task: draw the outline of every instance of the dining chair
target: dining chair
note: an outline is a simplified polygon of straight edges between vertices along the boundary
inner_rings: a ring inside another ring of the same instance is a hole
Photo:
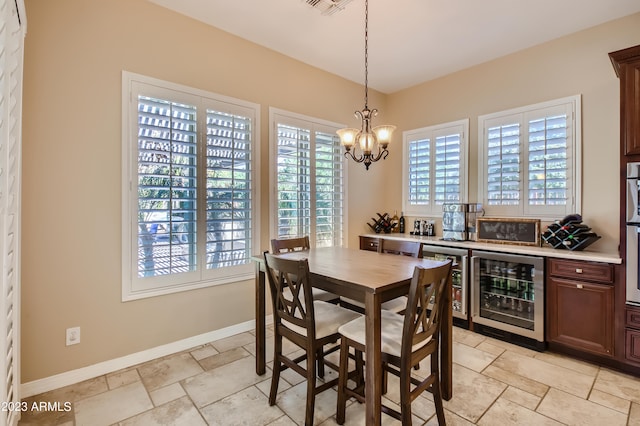
[[[269,402],[270,406],[275,404],[280,376],[281,372],[289,368],[306,378],[307,386],[305,425],[313,425],[315,396],[323,391],[331,388],[337,384],[338,378],[316,385],[316,364],[321,370],[326,365],[338,372],[338,366],[324,359],[325,356],[338,350],[341,346],[335,344],[340,338],[338,327],[360,316],[358,313],[324,301],[313,300],[311,288],[309,268],[307,259],[298,260],[286,259],[264,252],[264,258],[273,308],[274,338],[274,355]],[[283,341],[284,337],[305,351],[303,355],[293,358],[283,353]],[[306,360],[306,367],[299,364]],[[333,344],[325,350],[325,345]]]
[[[379,241],[377,252],[382,253],[404,255],[422,259],[422,243],[417,241],[408,241],[382,238]],[[400,313],[406,309],[407,297],[401,296],[381,304],[382,309]],[[340,297],[340,301],[341,305],[364,314],[364,304],[359,301],[344,297]]]
[[[439,354],[439,340],[445,312],[445,294],[447,290],[447,283],[451,278],[451,259],[442,265],[434,268],[416,267],[411,281],[406,311],[404,315],[384,310],[381,317],[381,328],[382,372],[394,374],[400,378],[400,412],[383,404],[382,411],[401,421],[403,425],[411,425],[411,402],[425,390],[429,390],[433,395],[438,424],[445,425],[444,412],[440,387]],[[358,386],[351,388],[347,386],[349,377],[363,377],[362,362],[356,362],[356,370],[348,373],[348,355],[350,346],[354,348],[357,359],[360,360],[365,349],[365,318],[358,318],[338,328],[341,335],[340,364],[336,420],[338,424],[344,424],[347,398],[351,396],[362,402],[364,398],[362,380],[358,380]],[[412,376],[412,369],[430,355],[430,372],[424,379]],[[429,304],[433,297],[433,305]]]
[[[271,242],[272,252],[276,254],[281,253],[305,250],[310,250],[310,244],[308,235],[303,237],[280,239],[272,239]],[[340,299],[337,295],[321,289],[313,288],[312,292],[314,300],[320,300],[334,303],[338,303]]]

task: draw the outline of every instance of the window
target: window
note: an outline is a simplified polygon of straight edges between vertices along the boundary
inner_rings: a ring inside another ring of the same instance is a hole
[[[468,119],[403,132],[403,210],[405,215],[417,216],[428,215],[441,215],[443,203],[465,202],[468,196],[467,173],[467,151]]]
[[[270,113],[271,130],[271,165],[272,187],[275,192],[272,205],[273,219],[272,232],[273,238],[290,238],[309,235],[311,247],[338,246],[344,245],[346,230],[346,169],[340,143],[336,132],[341,126],[315,119],[271,108]]]
[[[258,157],[255,131],[259,109],[257,105],[146,77],[123,72],[123,301],[250,278],[254,275],[251,263],[252,248],[256,245],[256,209],[259,204],[255,189],[258,185],[254,159]]]
[[[488,215],[503,216],[545,218],[553,219],[572,213],[579,213],[580,175],[580,96],[566,98],[479,117],[479,199]]]

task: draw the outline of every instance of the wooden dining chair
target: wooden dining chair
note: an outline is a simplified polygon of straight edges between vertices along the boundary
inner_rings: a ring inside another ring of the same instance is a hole
[[[281,239],[272,239],[271,242],[272,252],[275,254],[296,251],[309,250],[310,246],[309,237],[305,235],[304,237]],[[334,303],[338,303],[340,299],[337,295],[321,289],[313,288],[312,292],[314,300],[320,300]]]
[[[324,359],[326,355],[339,349],[340,345],[333,345],[325,351],[325,346],[339,341],[338,327],[360,316],[358,313],[324,301],[313,300],[311,291],[309,267],[307,259],[298,260],[284,259],[266,252],[264,254],[266,270],[273,307],[274,337],[274,358],[272,370],[272,379],[269,397],[269,405],[275,405],[279,381],[281,372],[290,368],[306,378],[307,386],[305,425],[313,425],[315,396],[321,392],[331,388],[337,384],[338,378],[316,385],[316,365],[320,364],[318,368],[324,368],[324,363],[338,372],[338,366]],[[305,351],[303,355],[293,358],[283,353],[283,341],[284,337]],[[299,364],[306,360],[306,367]]]
[[[417,241],[410,241],[381,238],[379,242],[378,247],[378,253],[384,253],[410,256],[416,258],[422,258],[422,243]],[[386,302],[382,303],[382,309],[400,313],[404,311],[406,307],[407,299],[404,295]],[[341,305],[364,314],[364,304],[359,301],[344,297],[340,297],[340,301]]]
[[[449,290],[446,285],[451,278],[451,261],[434,268],[415,268],[410,287],[406,312],[402,315],[389,311],[382,311],[381,326],[382,370],[400,377],[400,412],[383,404],[382,411],[401,421],[403,425],[411,425],[411,403],[422,391],[429,390],[433,395],[438,424],[445,425],[444,412],[440,387],[439,350],[440,335],[445,313],[445,292]],[[365,349],[365,318],[358,318],[340,327],[341,343],[337,409],[337,424],[344,424],[347,398],[351,396],[362,402],[364,398],[362,379],[358,380],[358,386],[354,388],[347,388],[349,376],[363,378],[362,362],[356,362],[356,370],[348,373],[348,355],[350,346],[355,348],[356,359],[360,360]],[[423,379],[412,376],[412,369],[430,355],[430,373]],[[402,336],[400,341],[397,336],[401,330]],[[434,301],[433,305],[429,307],[432,296]]]

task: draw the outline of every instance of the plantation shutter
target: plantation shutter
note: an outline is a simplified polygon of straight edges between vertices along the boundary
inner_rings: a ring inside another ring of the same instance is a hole
[[[289,125],[277,123],[277,197],[277,238],[293,238],[311,234],[311,129],[300,128]]]
[[[197,125],[196,106],[143,96],[138,96],[138,103],[138,241],[138,277],[146,277],[172,274],[196,270],[197,266],[196,240],[197,176]]]
[[[335,246],[342,246],[344,239],[343,213],[344,209],[344,175],[343,156],[339,139],[335,133],[315,132],[315,208],[316,212],[315,231],[316,247]]]
[[[435,137],[435,183],[434,187],[435,195],[435,205],[441,205],[445,203],[461,202],[461,133],[453,133]]]
[[[572,203],[570,194],[572,190],[573,174],[571,154],[573,150],[571,145],[573,124],[572,122],[573,112],[570,105],[562,105],[557,107],[540,110],[526,114],[526,121],[528,125],[528,165],[527,188],[527,204],[526,211],[530,214],[536,214],[538,209],[549,213],[553,210],[558,216],[564,214],[566,206]]]
[[[427,138],[409,141],[409,165],[408,169],[409,179],[409,204],[413,206],[426,205],[430,204],[431,179],[430,175],[431,171],[431,140]]]
[[[2,326],[2,354],[0,364],[3,379],[0,387],[1,401],[8,404],[18,404],[20,400],[19,348],[20,236],[21,136],[21,126],[24,34],[26,30],[26,18],[23,0],[0,0],[0,137],[0,252],[2,256],[1,284],[2,290],[0,322]],[[16,425],[20,415],[19,410],[2,410],[0,417],[0,426]]]
[[[490,125],[486,130],[486,170],[487,184],[486,196],[488,205],[520,205],[521,170],[520,165],[520,140],[521,126],[519,120],[513,121],[506,120],[502,123],[495,125]]]
[[[212,269],[249,263],[251,256],[252,215],[251,154],[251,118],[232,114],[207,108],[207,148],[206,159],[207,163],[206,178],[206,219],[207,235],[206,244],[207,268]]]

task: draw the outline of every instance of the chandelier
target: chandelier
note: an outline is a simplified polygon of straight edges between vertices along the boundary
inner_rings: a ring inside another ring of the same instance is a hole
[[[378,109],[368,109],[368,0],[365,0],[365,53],[364,57],[365,73],[365,78],[364,82],[365,90],[365,103],[363,111],[355,111],[355,116],[361,120],[361,129],[351,128],[345,128],[337,131],[341,142],[345,149],[345,156],[350,157],[357,163],[364,163],[367,171],[371,163],[387,157],[388,153],[387,147],[390,142],[392,134],[396,127],[392,125],[380,125],[372,128],[371,119],[377,115]]]

